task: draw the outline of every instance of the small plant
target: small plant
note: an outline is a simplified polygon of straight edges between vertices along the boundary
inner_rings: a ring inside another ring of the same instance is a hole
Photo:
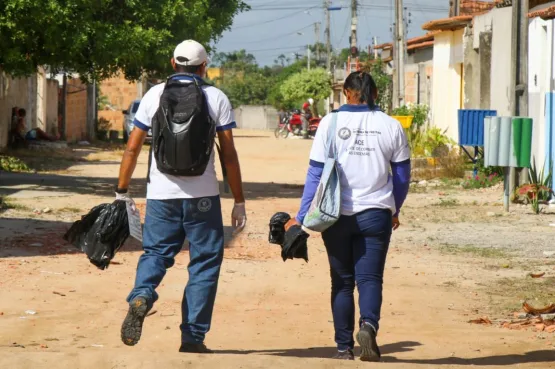
[[[517,189],[517,195],[521,198],[527,199],[531,206],[534,213],[539,215],[542,211],[541,205],[547,203],[552,194],[553,176],[553,166],[551,163],[546,174],[543,167],[539,172],[534,159],[529,172],[529,178],[530,184],[523,185]]]
[[[450,199],[440,198],[440,199],[439,203],[434,204],[435,206],[446,207],[452,207],[457,206],[459,205],[459,201],[456,199]]]
[[[97,127],[98,131],[107,131],[111,128],[111,124],[109,120],[101,117],[101,118],[98,119],[97,123]]]
[[[465,159],[465,157],[455,150],[451,150],[447,155],[441,156],[437,159],[443,176],[449,178],[463,178],[466,170],[467,165]]]
[[[13,172],[31,172],[31,169],[22,161],[18,158],[10,156],[0,156],[0,171]]]
[[[488,188],[498,184],[502,181],[502,177],[495,173],[488,176],[480,175],[480,174],[474,177],[469,177],[463,181],[461,185],[465,189],[475,189]]]

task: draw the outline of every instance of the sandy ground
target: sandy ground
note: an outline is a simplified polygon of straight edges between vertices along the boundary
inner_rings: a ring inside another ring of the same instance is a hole
[[[278,140],[265,134],[240,131],[236,133],[248,201],[249,228],[239,237],[228,241],[212,329],[205,342],[218,353],[210,356],[177,354],[179,343],[180,303],[187,277],[188,251],[183,251],[159,288],[160,298],[153,315],[146,319],[142,339],[136,347],[126,347],[119,339],[120,325],[127,311],[125,298],[132,286],[141,245],[129,240],[108,270],[99,271],[60,237],[73,221],[97,203],[111,201],[121,151],[81,151],[92,160],[74,163],[58,173],[17,175],[0,173],[0,192],[19,206],[0,214],[0,368],[311,368],[442,368],[489,367],[555,368],[554,334],[529,330],[512,330],[466,323],[471,319],[487,316],[494,321],[511,318],[524,298],[538,305],[555,300],[554,259],[546,259],[543,251],[554,251],[555,217],[548,211],[540,216],[531,215],[526,207],[515,207],[507,216],[502,213],[500,188],[469,192],[441,181],[413,188],[402,217],[403,227],[394,235],[386,269],[382,327],[379,337],[383,355],[383,363],[339,362],[327,359],[335,353],[329,297],[330,291],[329,270],[321,238],[315,234],[309,239],[309,261],[281,261],[278,247],[267,244],[267,221],[275,211],[297,211],[311,143],[300,140]],[[133,191],[138,202],[144,202],[146,150],[140,159]],[[223,209],[228,232],[232,200],[224,194]],[[547,272],[539,281],[526,278],[528,272]]]

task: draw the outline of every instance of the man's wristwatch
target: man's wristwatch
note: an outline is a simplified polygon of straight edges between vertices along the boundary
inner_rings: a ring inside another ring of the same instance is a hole
[[[119,188],[116,184],[115,191],[116,193],[120,194],[124,194],[128,193],[128,189],[123,189]]]

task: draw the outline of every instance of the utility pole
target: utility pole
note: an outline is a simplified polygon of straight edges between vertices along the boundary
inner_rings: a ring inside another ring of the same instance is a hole
[[[374,50],[374,57],[377,61],[378,57],[378,52],[377,48],[376,48],[378,44],[377,37],[375,37],[373,38]]]
[[[310,70],[311,66],[311,54],[310,45],[307,45],[307,69]]]
[[[393,101],[394,107],[398,107],[404,105],[405,91],[405,52],[406,47],[405,42],[404,24],[403,13],[403,0],[395,0],[395,13],[396,17],[395,32],[395,46],[394,50],[397,87],[396,92],[395,101]]]
[[[353,52],[357,47],[357,21],[358,23],[357,14],[357,9],[358,1],[356,0],[351,0],[351,29],[350,44],[352,56],[354,57],[357,56],[353,54]]]
[[[511,67],[511,90],[512,94],[511,105],[511,111],[514,116],[528,116],[528,33],[529,21],[527,16],[529,11],[529,0],[513,0],[512,5],[512,41],[511,58],[512,62]],[[519,170],[519,179],[517,175],[515,168],[510,168],[509,179],[509,190],[512,191],[520,184],[528,182],[528,171],[525,169]]]
[[[325,31],[326,39],[327,64],[327,69],[329,73],[331,70],[331,43],[330,26],[331,20],[329,6],[330,8],[330,0],[325,0],[324,4],[325,8],[326,22],[326,27]]]
[[[320,22],[316,22],[314,25],[315,30],[316,50],[316,62],[319,63],[320,61],[320,27],[321,23]]]

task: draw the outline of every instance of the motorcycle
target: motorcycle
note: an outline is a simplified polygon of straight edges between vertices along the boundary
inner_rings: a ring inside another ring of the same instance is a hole
[[[298,110],[296,110],[291,113],[289,113],[279,122],[278,126],[275,130],[275,137],[277,138],[281,137],[286,139],[291,133],[295,136],[303,136],[303,122],[301,112]],[[321,118],[313,117],[309,119],[309,121],[307,133],[309,137],[314,137],[317,131]]]

